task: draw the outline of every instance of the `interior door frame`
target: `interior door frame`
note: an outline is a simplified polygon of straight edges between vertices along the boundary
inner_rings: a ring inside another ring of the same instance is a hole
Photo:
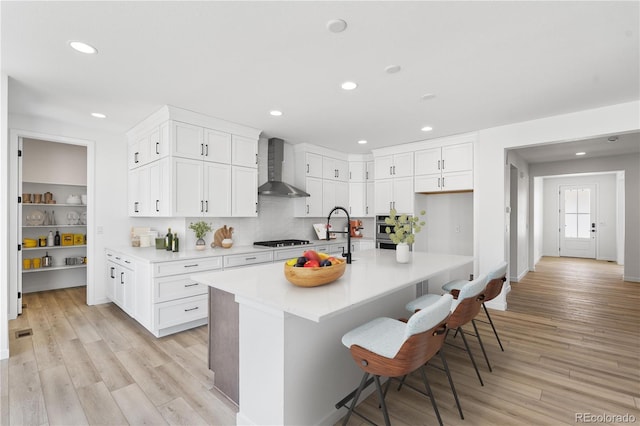
[[[564,238],[564,221],[563,217],[565,213],[564,210],[564,201],[563,192],[568,188],[577,188],[575,189],[586,188],[593,189],[593,193],[590,197],[590,217],[590,223],[595,223],[595,233],[593,230],[593,225],[590,229],[589,239],[593,245],[593,255],[592,259],[598,259],[598,237],[597,233],[598,229],[597,225],[598,221],[598,191],[599,189],[597,183],[586,183],[582,184],[563,184],[558,186],[558,226],[559,230],[558,235],[558,253],[559,257],[582,257],[563,254],[562,249],[563,247],[562,242]]]
[[[20,243],[18,225],[18,216],[20,209],[18,205],[19,187],[21,183],[18,150],[22,139],[26,138],[65,144],[85,146],[87,150],[87,196],[89,201],[87,207],[87,256],[89,260],[86,271],[87,275],[87,303],[92,305],[95,298],[94,268],[95,260],[95,173],[93,165],[95,164],[95,141],[48,134],[26,130],[16,129],[10,129],[9,144],[9,187],[8,191],[9,209],[9,241],[8,266],[9,272],[8,295],[8,320],[17,318],[18,312],[18,305],[17,301],[18,291],[18,273],[20,269],[17,263],[19,259],[17,247]]]

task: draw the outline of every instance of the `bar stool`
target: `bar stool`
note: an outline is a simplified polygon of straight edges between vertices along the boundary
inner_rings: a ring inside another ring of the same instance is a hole
[[[419,369],[425,386],[426,392],[430,399],[440,426],[442,421],[424,369],[425,363],[438,352],[443,344],[447,328],[446,322],[450,315],[453,297],[447,294],[442,296],[427,308],[411,316],[407,322],[384,317],[375,319],[350,331],[343,336],[342,342],[349,350],[358,367],[365,371],[359,387],[335,406],[339,408],[352,398],[352,403],[342,425],[346,425],[352,412],[369,422],[375,424],[363,415],[354,410],[364,388],[373,383],[368,375],[373,375],[386,426],[390,426],[390,421],[385,401],[386,389],[384,393],[380,383],[380,376],[391,378],[401,377]]]
[[[447,323],[448,327],[447,334],[450,329],[455,329],[462,337],[465,347],[460,349],[466,350],[469,356],[481,385],[484,386],[483,382],[476,363],[466,338],[466,334],[471,334],[477,338],[490,371],[491,367],[480,336],[475,325],[472,321],[478,313],[483,299],[483,292],[486,286],[487,280],[487,276],[483,276],[473,281],[467,281],[465,285],[460,289],[457,299],[454,299],[452,306],[452,313]],[[418,312],[429,307],[431,304],[435,303],[440,296],[433,294],[426,294],[407,304],[406,309],[412,312]],[[471,321],[474,327],[475,334],[465,332],[462,327]]]
[[[506,261],[501,261],[494,269],[488,273],[488,282],[484,294],[484,299],[482,303],[482,306],[488,321],[476,318],[474,321],[479,321],[490,325],[502,351],[504,351],[504,349],[498,334],[485,303],[493,299],[500,294],[504,282],[506,282],[506,273],[508,265]],[[461,280],[453,280],[443,285],[442,289],[447,292],[451,293],[455,298],[460,290],[469,281]]]

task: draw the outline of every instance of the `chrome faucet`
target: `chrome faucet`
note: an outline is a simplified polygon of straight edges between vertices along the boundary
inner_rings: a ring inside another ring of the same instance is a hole
[[[351,243],[351,239],[349,227],[350,219],[349,213],[344,207],[336,206],[330,212],[327,219],[326,231],[326,236],[327,240],[330,240],[330,232],[337,233],[347,233],[347,252],[341,255],[346,258],[346,264],[352,264]],[[332,215],[336,210],[340,210],[344,211],[347,217],[347,231],[330,231],[330,220]]]

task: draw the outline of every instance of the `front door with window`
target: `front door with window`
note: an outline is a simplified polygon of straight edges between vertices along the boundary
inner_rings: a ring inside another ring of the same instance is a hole
[[[559,231],[560,235],[559,240],[560,256],[588,258],[596,258],[596,184],[590,185],[561,185],[559,193]]]

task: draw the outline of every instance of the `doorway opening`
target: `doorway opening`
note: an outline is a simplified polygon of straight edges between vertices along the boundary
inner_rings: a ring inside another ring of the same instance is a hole
[[[597,187],[594,183],[589,185],[561,185],[559,189],[559,248],[560,257],[596,258],[596,235],[597,211],[596,207]]]

